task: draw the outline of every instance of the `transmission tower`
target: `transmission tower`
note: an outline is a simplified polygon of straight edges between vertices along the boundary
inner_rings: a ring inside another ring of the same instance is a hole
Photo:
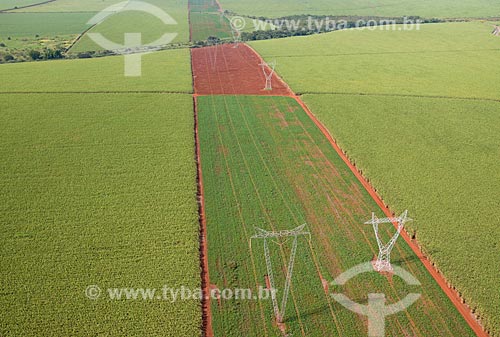
[[[500,36],[500,26],[494,26],[494,30],[493,30],[492,34],[496,36]]]
[[[379,272],[392,272],[392,267],[390,261],[390,255],[401,232],[404,226],[407,221],[413,220],[407,217],[407,210],[398,217],[396,218],[384,218],[380,219],[376,217],[374,213],[372,213],[372,219],[364,224],[372,224],[373,226],[379,249],[379,252],[377,260],[374,265],[374,268]],[[397,223],[398,224],[397,231],[393,236],[390,241],[386,244],[383,243],[380,237],[379,228],[379,224],[388,223]]]
[[[234,44],[233,48],[238,48],[239,44],[241,40],[241,31],[240,31],[237,29],[231,24],[231,28]]]
[[[213,70],[216,70],[218,51],[219,42],[218,38],[214,37],[208,37],[207,42],[209,47],[208,51],[210,63]]]
[[[284,318],[288,296],[292,277],[295,257],[297,249],[298,236],[309,236],[309,241],[311,236],[310,232],[304,231],[306,223],[291,230],[286,230],[275,232],[270,232],[256,227],[256,234],[250,238],[250,248],[251,246],[251,240],[256,239],[263,239],[264,247],[264,252],[268,276],[271,289],[271,296],[275,315],[278,323],[282,323]],[[292,237],[293,239],[292,248],[288,265],[284,291],[281,303],[281,309],[278,305],[276,294],[274,277],[268,242],[269,239],[285,239]]]
[[[265,90],[272,90],[272,78],[275,71],[276,63],[276,61],[274,61],[270,63],[263,62],[259,65],[262,67],[262,70],[266,79],[266,83],[264,91]],[[269,74],[267,71],[267,67],[268,68],[271,70]]]

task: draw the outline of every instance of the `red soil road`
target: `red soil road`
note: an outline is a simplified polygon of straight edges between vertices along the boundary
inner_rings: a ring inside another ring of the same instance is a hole
[[[194,129],[195,133],[196,153],[198,184],[199,209],[200,231],[200,254],[201,284],[203,296],[202,301],[202,313],[203,333],[203,337],[213,337],[213,331],[211,317],[210,293],[211,293],[209,277],[208,258],[207,232],[204,197],[204,187],[202,177],[202,170],[200,152],[197,110],[197,98],[195,95],[193,98],[194,105],[195,121]]]
[[[293,94],[287,85],[274,73],[272,81],[273,90],[264,90],[266,82],[265,76],[260,65],[262,61],[261,57],[246,44],[240,44],[235,48],[235,44],[223,44],[221,45],[192,49],[192,63],[195,93],[199,95],[256,95],[279,96],[292,96]],[[270,74],[271,69],[267,68],[266,73]]]

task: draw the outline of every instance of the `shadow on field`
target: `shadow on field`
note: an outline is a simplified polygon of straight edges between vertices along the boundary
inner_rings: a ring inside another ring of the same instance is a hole
[[[420,260],[417,255],[413,254],[413,255],[403,258],[398,258],[394,260],[391,261],[392,264],[397,265],[401,265],[411,263]],[[440,252],[440,250],[431,250],[431,251],[425,253],[426,256],[435,254]]]
[[[309,310],[303,313],[301,313],[301,318],[304,318],[320,314],[329,309],[329,307],[328,305],[324,305],[324,306]],[[298,318],[296,314],[294,315],[293,315],[288,318],[286,318],[284,323],[288,323],[297,321]]]

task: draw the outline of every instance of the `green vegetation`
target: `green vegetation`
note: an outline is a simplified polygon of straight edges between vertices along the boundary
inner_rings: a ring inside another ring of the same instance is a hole
[[[410,16],[437,17],[484,17],[497,16],[500,11],[500,3],[495,0],[470,0],[458,1],[450,0],[422,1],[377,0],[364,0],[360,1],[340,0],[311,0],[307,1],[299,0],[287,0],[285,5],[282,0],[256,0],[252,1],[230,0],[223,0],[222,5],[225,9],[241,14],[268,17],[279,17],[300,14],[327,15],[357,15],[380,16],[399,16],[406,15]]]
[[[208,0],[189,0],[189,12],[190,10],[189,18],[191,26],[191,41],[201,43],[202,41],[232,38],[231,27],[229,22],[225,15],[219,11],[219,7],[216,1]]]
[[[6,46],[0,49],[0,60],[2,55],[11,54],[18,61],[24,61],[29,60],[28,53],[32,50],[43,51],[47,49],[65,51],[76,38],[80,34],[88,28],[87,22],[93,15],[93,13],[0,13],[0,41]]]
[[[58,0],[56,1],[37,6],[28,8],[16,10],[15,12],[98,12],[112,5],[122,2],[121,0],[87,0],[83,1],[67,0]],[[36,2],[43,2],[43,0],[39,0],[41,1]]]
[[[126,11],[112,15],[89,31],[91,33],[100,33],[109,40],[122,45],[124,41],[124,33],[142,33],[142,44],[152,43],[157,40],[167,33],[174,33],[178,35],[171,43],[175,44],[180,43],[184,43],[189,41],[189,32],[187,8],[187,0],[156,0],[147,2],[156,6],[168,14],[178,23],[174,25],[166,25],[158,18],[150,14],[136,11]],[[91,51],[98,51],[106,49],[93,41],[85,34],[71,50],[72,53]]]
[[[337,139],[340,144],[356,162],[387,202],[396,209],[409,208],[417,221],[409,224],[409,231],[417,231],[417,238],[438,267],[459,290],[472,308],[480,314],[486,327],[492,331],[492,336],[500,336],[500,298],[494,295],[500,283],[499,273],[493,266],[500,265],[500,247],[498,243],[500,215],[494,211],[500,207],[500,172],[495,169],[498,165],[498,145],[500,141],[500,102],[492,102],[443,99],[371,97],[346,95],[306,95],[305,100]]]
[[[223,39],[226,38],[232,38],[231,29],[229,21],[223,16],[218,13],[202,13],[194,12],[190,14],[190,19],[192,26],[192,41],[202,41],[206,40],[210,37],[215,37]]]
[[[7,83],[0,87],[0,92],[89,92],[102,91],[106,92],[123,91],[141,91],[192,92],[189,50],[181,49],[153,53],[142,57],[142,77],[124,77],[124,56],[119,56],[82,60],[66,60],[50,62],[38,62],[22,64],[5,64],[0,67],[0,77],[9,79]]]
[[[108,298],[106,288],[184,286],[194,289],[200,286],[198,239],[199,230],[196,197],[192,104],[190,95],[130,94],[43,94],[29,95],[1,94],[0,106],[2,131],[0,135],[0,174],[2,183],[0,197],[0,255],[2,263],[0,302],[0,336],[87,336],[91,335],[138,336],[195,336],[200,334],[201,309],[198,301],[130,300],[113,301]],[[90,285],[98,285],[103,291],[101,298],[93,301],[85,297],[85,288]]]
[[[219,12],[220,11],[219,6],[215,0],[189,0],[189,8],[190,12],[209,13]]]
[[[221,288],[248,288],[256,291],[259,285],[265,287],[265,269],[262,242],[255,241],[249,248],[249,237],[254,234],[254,225],[269,230],[289,229],[306,222],[313,238],[309,245],[305,239],[299,242],[294,275],[285,323],[288,332],[299,336],[303,330],[310,336],[324,336],[324,330],[332,336],[367,336],[365,320],[343,308],[324,292],[322,280],[330,282],[341,273],[360,263],[370,261],[377,250],[372,228],[363,224],[373,211],[380,215],[380,210],[309,117],[293,99],[284,97],[210,96],[198,98],[198,114],[208,237],[210,282]],[[408,270],[420,280],[422,286],[417,288],[406,285],[397,276],[390,282],[378,273],[368,273],[350,281],[346,286],[329,290],[341,292],[360,302],[366,301],[367,293],[385,293],[390,304],[396,302],[411,292],[421,292],[424,297],[406,311],[387,318],[387,336],[415,335],[420,336],[474,336],[471,330],[404,241],[399,241],[392,256],[394,263]],[[223,301],[212,300],[214,335],[219,336],[272,336],[280,334],[272,321],[272,308],[270,300],[254,301]],[[271,252],[277,286],[282,290],[285,272],[283,266],[288,257],[290,246],[289,242],[280,246],[272,244]],[[383,234],[385,240],[394,229],[388,226]]]
[[[88,28],[87,21],[95,14],[91,13],[4,13],[0,15],[0,40],[4,41],[8,37],[35,37],[36,34],[41,37],[63,35],[78,34]]]
[[[0,0],[0,10],[6,10],[13,9],[25,6],[32,5],[38,3],[43,2],[43,0]]]
[[[279,40],[256,42],[250,44],[267,60],[276,59],[278,63],[277,70],[296,93],[352,93],[427,96],[440,96],[500,99],[500,92],[494,84],[500,76],[500,69],[497,65],[500,52],[500,39],[491,35],[491,25],[479,23],[422,24],[420,31],[389,31],[384,28],[356,30],[347,30],[301,38],[301,37]]]

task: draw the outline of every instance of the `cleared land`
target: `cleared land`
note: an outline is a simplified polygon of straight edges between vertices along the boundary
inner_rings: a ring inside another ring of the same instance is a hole
[[[498,121],[500,93],[493,83],[500,75],[496,60],[500,54],[500,40],[490,35],[490,25],[477,23],[465,24],[439,24],[422,26],[421,32],[347,31],[301,38],[251,44],[268,59],[277,59],[280,73],[296,92],[322,93],[319,95],[305,95],[304,99],[330,130],[333,135],[379,191],[388,204],[397,209],[408,207],[418,215],[417,221],[408,225],[411,231],[416,230],[420,241],[430,257],[476,312],[495,337],[500,335],[498,316],[500,300],[497,289],[500,277],[493,265],[498,265],[500,248],[492,239],[499,236],[498,217],[491,211],[498,208],[499,192],[498,183]]]
[[[142,77],[124,77],[124,56],[119,56],[82,60],[68,60],[44,62],[35,62],[23,64],[8,64],[0,66],[0,77],[9,79],[8,84],[0,86],[0,92],[88,92],[103,91],[107,92],[144,91],[173,92],[192,92],[191,75],[189,53],[187,49],[157,52],[142,57]]]
[[[500,38],[491,35],[492,28],[490,24],[472,23],[458,23],[454,24],[436,24],[422,25],[420,31],[354,30],[348,30],[300,38],[292,38],[280,40],[253,42],[250,44],[267,60],[277,59],[279,73],[296,93],[355,93],[424,96],[442,96],[476,98],[500,99],[500,90],[493,84],[500,76],[500,69],[497,65],[500,54]]]
[[[339,16],[346,15],[389,16],[400,16],[405,15],[409,16],[438,17],[445,17],[449,18],[460,17],[484,17],[497,16],[500,11],[500,4],[494,0],[467,0],[458,2],[453,0],[419,1],[415,2],[392,0],[362,0],[358,1],[342,0],[312,0],[308,1],[298,0],[287,0],[285,5],[282,0],[258,0],[252,1],[230,0],[221,0],[223,8],[241,14],[269,17],[279,17],[289,15],[306,14]]]
[[[262,61],[259,56],[246,45],[241,44],[236,48],[230,44],[225,44],[216,46],[194,49],[192,49],[193,74],[195,78],[195,93],[211,95],[220,94],[247,94],[270,95],[286,95],[290,94],[288,87],[274,74],[272,78],[273,91],[264,91],[266,79],[260,65]],[[271,70],[267,68],[266,73],[270,74]]]
[[[107,287],[148,287],[160,289],[164,286],[196,288],[200,286],[198,241],[199,229],[196,198],[192,105],[190,95],[169,95],[46,94],[42,95],[1,95],[0,105],[2,132],[0,136],[0,219],[0,254],[2,265],[0,280],[0,336],[50,335],[55,336],[122,335],[198,336],[201,323],[200,306],[198,301],[130,300],[114,301],[107,299]],[[104,292],[99,300],[92,301],[85,297],[85,288],[90,285],[98,285]]]
[[[256,226],[269,230],[289,229],[306,222],[312,233],[312,242],[300,240],[286,322],[286,331],[296,336],[323,336],[325,331],[334,336],[366,336],[366,320],[348,311],[332,300],[323,287],[324,281],[330,282],[342,272],[360,263],[370,261],[376,252],[376,242],[370,226],[361,225],[373,211],[381,214],[380,210],[332,147],[295,100],[286,97],[208,96],[198,98],[198,113],[208,238],[208,250],[210,282],[219,287],[258,289],[266,286],[262,243],[254,242],[250,250],[248,241]],[[409,309],[389,318],[387,324],[387,336],[411,335],[416,336],[473,336],[472,331],[406,244],[400,240],[393,254],[393,262],[408,270],[422,282],[422,287],[408,287],[398,277],[389,282],[377,273],[365,274],[337,290],[362,303],[369,292],[386,293],[390,304],[396,302],[410,292],[422,292],[423,298]],[[280,334],[272,321],[272,309],[270,301],[213,301],[212,306],[214,336],[272,336]],[[286,243],[280,246],[272,244],[271,250],[277,284],[283,285],[285,263],[291,246]],[[389,225],[384,232],[385,239],[394,229]]]

